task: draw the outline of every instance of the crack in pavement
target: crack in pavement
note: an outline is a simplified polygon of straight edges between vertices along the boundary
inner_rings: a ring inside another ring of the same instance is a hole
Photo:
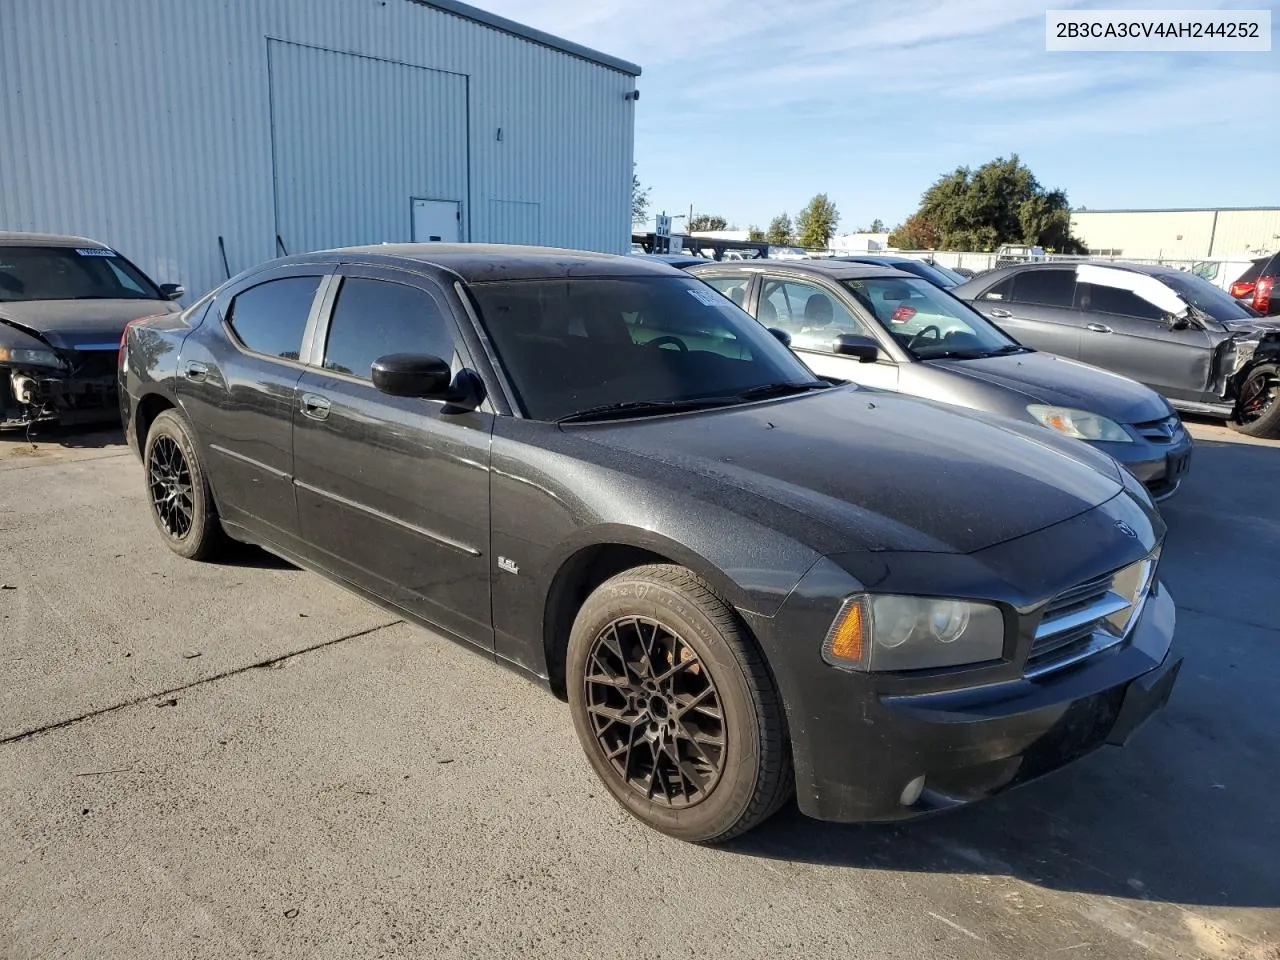
[[[8,745],[71,726],[84,721],[188,690],[257,669],[267,668],[286,660],[321,650],[337,644],[367,636],[390,627],[405,623],[404,619],[396,619],[309,646],[238,667],[172,688],[146,694],[130,700],[86,712],[76,716],[0,738],[0,746]]]

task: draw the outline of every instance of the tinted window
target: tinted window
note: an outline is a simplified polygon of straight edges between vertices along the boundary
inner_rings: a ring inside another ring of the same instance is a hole
[[[470,288],[480,306],[483,321],[530,418],[550,421],[605,404],[681,400],[734,395],[751,387],[790,381],[816,383],[814,377],[791,352],[735,305],[690,276],[613,279],[586,278],[476,283]]]
[[[701,278],[706,283],[730,299],[740,307],[744,306],[746,293],[750,283],[750,277],[738,275],[732,276],[710,277]]]
[[[766,280],[763,287],[758,319],[767,327],[781,328],[792,335],[792,348],[819,350],[830,353],[832,340],[841,333],[875,337],[863,322],[851,315],[848,309],[832,294],[813,284],[795,281]]]
[[[1177,272],[1160,275],[1159,279],[1178,294],[1184,300],[1216,320],[1227,321],[1247,319],[1253,316],[1252,311],[1248,311],[1226,291],[1205,279],[1193,274]]]
[[[228,320],[236,336],[247,349],[264,355],[298,360],[303,335],[313,299],[321,278],[317,275],[272,280],[245,290],[234,298],[231,304]]]
[[[929,282],[919,278],[873,278],[864,280],[847,280],[842,283],[865,310],[877,319],[882,327],[916,358],[923,360],[946,358],[971,358],[1018,351],[1018,345],[971,308]]]
[[[1272,262],[1272,258],[1265,257],[1252,261],[1247,269],[1236,278],[1235,283],[1245,282],[1256,281],[1266,267]],[[1280,255],[1276,258],[1280,260]]]
[[[369,379],[374,361],[383,356],[396,353],[432,354],[452,364],[454,353],[454,341],[450,321],[443,313],[433,297],[420,289],[393,282],[356,278],[343,280],[329,327],[323,364],[326,369]]]
[[[1087,309],[1092,312],[1102,312],[1148,320],[1159,321],[1163,319],[1164,313],[1160,308],[1127,290],[1093,284],[1085,284],[1082,293],[1082,303],[1087,299]]]
[[[1073,303],[1076,282],[1074,269],[1054,269],[1050,270],[1027,270],[1014,275],[1012,300],[1017,302],[1040,305],[1070,308]]]
[[[1014,276],[1009,276],[993,286],[983,293],[980,298],[985,300],[1006,301],[1012,299],[1012,295]]]
[[[110,250],[99,248],[74,249],[70,248],[0,246],[0,302],[15,301],[90,299],[159,299],[158,290],[134,267]]]

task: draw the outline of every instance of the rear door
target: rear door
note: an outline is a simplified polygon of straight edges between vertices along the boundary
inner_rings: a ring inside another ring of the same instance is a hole
[[[1209,333],[1194,324],[1181,329],[1172,329],[1161,309],[1128,290],[1094,284],[1080,283],[1079,301],[1087,323],[1082,333],[1080,358],[1086,362],[1122,374],[1147,385],[1169,398],[1202,401],[1209,380],[1212,354]]]
[[[375,359],[393,353],[434,354],[449,362],[454,372],[472,366],[446,291],[427,277],[391,269],[343,266],[332,309],[317,329],[309,369],[299,379],[293,412],[296,483],[301,534],[317,561],[342,577],[424,619],[491,650],[492,646],[489,554],[489,458],[493,415],[484,409],[453,413],[442,401],[388,396],[373,387],[370,370]]]
[[[300,360],[309,327],[316,317],[330,266],[291,266],[258,275],[218,295],[197,331],[185,341],[178,364],[180,402],[207,452],[206,469],[223,518],[285,548],[295,549],[298,529],[293,486],[293,419],[297,384],[305,368]]]
[[[1038,267],[1014,272],[984,291],[971,304],[1020,344],[1069,358],[1078,358],[1080,349],[1080,328],[1084,321],[1075,306],[1076,278],[1074,266]]]

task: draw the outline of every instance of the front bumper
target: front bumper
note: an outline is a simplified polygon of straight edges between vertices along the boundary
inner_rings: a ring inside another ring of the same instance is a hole
[[[1150,598],[1129,640],[1122,646],[1041,681],[1023,681],[972,690],[930,695],[854,698],[823,716],[824,732],[812,731],[806,779],[797,774],[798,802],[802,812],[817,819],[846,822],[904,820],[982,799],[1057,769],[1103,745],[1125,743],[1140,725],[1167,702],[1183,661],[1170,650],[1174,621],[1173,601],[1163,587]],[[922,776],[923,788],[912,802],[904,802],[904,793]]]
[[[20,427],[38,421],[55,421],[70,424],[114,419],[117,409],[116,377],[111,373],[69,376],[52,369],[0,366],[0,427]]]
[[[1093,446],[1116,460],[1139,480],[1144,485],[1155,500],[1160,501],[1167,499],[1175,493],[1189,472],[1193,451],[1193,441],[1189,433],[1183,427],[1170,443],[1157,443],[1145,439],[1129,443],[1093,442]]]

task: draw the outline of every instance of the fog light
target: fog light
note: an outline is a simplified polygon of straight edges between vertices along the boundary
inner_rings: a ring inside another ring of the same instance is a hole
[[[921,775],[908,782],[901,793],[900,802],[903,806],[910,806],[916,803],[922,793],[925,782],[925,776]]]

